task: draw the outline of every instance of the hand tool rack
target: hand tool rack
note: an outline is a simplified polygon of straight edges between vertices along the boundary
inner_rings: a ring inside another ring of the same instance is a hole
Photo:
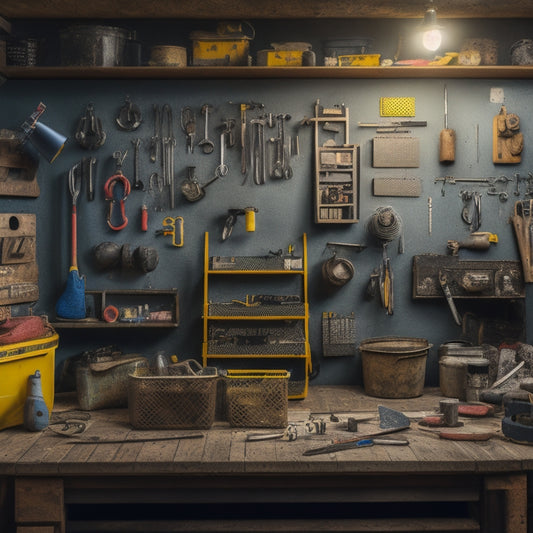
[[[220,257],[209,258],[209,234],[205,232],[204,267],[203,336],[202,354],[204,366],[216,366],[231,370],[242,369],[251,369],[290,370],[291,376],[288,387],[290,399],[306,398],[308,387],[308,377],[311,371],[311,357],[308,326],[309,316],[307,281],[307,239],[304,233],[302,239],[303,247],[301,260],[295,257],[290,259],[290,268],[284,268],[284,259],[276,256],[232,258],[237,261],[235,268],[221,267]],[[225,304],[213,301],[213,296],[219,296],[224,290],[218,286],[218,282],[230,281],[234,287],[236,279],[252,278],[264,283],[266,276],[274,279],[273,284],[282,286],[275,281],[284,277],[301,278],[300,302],[281,305],[259,305]],[[260,331],[267,332],[266,337],[273,331],[277,332],[276,338],[287,336],[280,342],[259,342],[255,344],[250,340],[246,342],[246,331]],[[218,344],[213,333],[214,329],[228,332],[228,343]],[[245,342],[239,343],[234,341],[234,332],[241,328]],[[245,265],[257,265],[254,267],[240,266],[238,261]],[[286,330],[280,334],[279,330]]]
[[[353,223],[358,222],[359,210],[359,145],[349,144],[349,110],[344,106],[327,109],[323,108],[317,99],[315,106],[315,116],[311,120],[314,124],[315,176],[315,223]],[[341,145],[330,139],[323,142],[325,137],[322,129],[340,133],[344,137]]]

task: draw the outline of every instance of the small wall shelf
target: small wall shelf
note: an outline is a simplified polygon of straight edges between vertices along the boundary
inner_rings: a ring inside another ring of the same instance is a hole
[[[176,328],[179,323],[179,310],[178,293],[176,289],[165,290],[161,289],[143,289],[121,290],[86,290],[86,301],[90,316],[81,320],[59,320],[51,324],[58,329],[122,328]],[[115,322],[108,322],[103,319],[105,309],[110,305],[115,307],[119,312],[119,316]],[[157,319],[152,318],[156,312],[163,312],[165,317]],[[140,307],[142,313],[137,313]]]

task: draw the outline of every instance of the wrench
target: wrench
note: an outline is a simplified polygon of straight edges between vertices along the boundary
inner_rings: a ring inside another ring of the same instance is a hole
[[[264,184],[266,177],[266,165],[265,148],[266,150],[264,131],[266,123],[266,119],[251,119],[250,122],[252,129],[252,152],[253,174],[254,182],[259,185]]]
[[[141,138],[131,139],[131,142],[134,147],[134,180],[133,189],[136,190],[144,191],[144,186],[143,182],[139,178],[139,169],[140,165],[139,156],[139,150],[141,143]]]
[[[228,132],[225,130],[223,130],[220,136],[220,164],[216,167],[215,172],[215,176],[218,178],[226,176],[228,174],[229,170],[228,166],[225,163],[225,147],[226,141],[225,137]]]
[[[291,116],[288,114],[277,114],[278,124],[278,137],[275,141],[277,144],[277,152],[276,161],[272,169],[272,177],[288,179],[292,178],[293,172],[291,167],[286,160],[286,155],[285,128],[284,124],[286,120],[290,120]]]
[[[161,146],[160,145],[161,121],[161,116],[159,106],[156,104],[153,105],[154,121],[154,134],[151,138],[150,153],[150,160],[153,164],[157,161],[160,151]]]
[[[183,130],[187,137],[187,149],[188,153],[193,153],[194,149],[194,141],[196,134],[196,118],[194,113],[190,107],[184,107],[181,112],[181,126]]]
[[[202,148],[203,153],[208,154],[212,153],[214,149],[214,144],[208,137],[208,119],[210,104],[204,104],[201,109],[201,114],[205,115],[204,128],[204,139],[197,144]]]

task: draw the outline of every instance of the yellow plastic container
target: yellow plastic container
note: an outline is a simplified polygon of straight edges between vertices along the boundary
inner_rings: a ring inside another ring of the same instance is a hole
[[[348,55],[338,55],[338,66],[379,66],[380,62],[380,54],[352,54]]]
[[[302,66],[302,58],[304,50],[260,50],[257,54],[257,62],[258,66]]]
[[[192,66],[244,66],[248,65],[249,45],[250,37],[240,34],[235,34],[221,35],[213,33],[197,31],[191,33],[190,37],[193,43],[192,50]]]
[[[58,345],[58,335],[52,330],[51,335],[19,343],[0,346],[0,430],[22,424],[23,420],[24,405],[27,394],[27,381],[29,376],[40,370],[43,396],[50,413],[52,411],[54,403],[55,350]]]

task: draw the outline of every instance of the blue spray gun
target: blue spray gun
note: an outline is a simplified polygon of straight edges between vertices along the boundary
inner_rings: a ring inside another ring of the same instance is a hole
[[[40,431],[48,427],[49,421],[49,411],[44,399],[42,391],[41,374],[39,370],[35,370],[35,374],[28,376],[27,391],[27,395],[24,406],[24,417],[23,426],[29,431]]]

